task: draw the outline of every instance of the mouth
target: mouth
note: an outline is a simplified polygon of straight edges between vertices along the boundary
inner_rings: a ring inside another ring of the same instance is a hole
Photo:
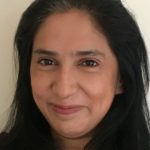
[[[51,104],[52,110],[56,113],[62,115],[70,115],[78,112],[82,110],[83,108],[83,106],[77,105],[69,105],[65,106],[63,105]]]

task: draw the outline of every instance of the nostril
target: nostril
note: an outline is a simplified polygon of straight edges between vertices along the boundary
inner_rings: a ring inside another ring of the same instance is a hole
[[[71,82],[67,81],[64,82],[63,80],[63,82],[59,80],[57,80],[57,81],[52,83],[51,85],[51,89],[53,93],[54,94],[58,96],[58,97],[65,98],[70,96],[74,94],[77,90],[77,88],[75,82]]]
[[[58,73],[54,75],[52,80],[50,81],[52,81],[51,85],[51,89],[54,94],[62,98],[64,98],[74,94],[77,90],[77,85],[76,81],[77,81],[75,78],[75,70],[67,63],[68,64],[63,64],[63,66],[61,66],[57,72]]]

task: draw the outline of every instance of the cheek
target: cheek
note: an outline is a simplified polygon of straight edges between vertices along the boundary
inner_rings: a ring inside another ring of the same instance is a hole
[[[48,85],[47,79],[43,78],[43,76],[42,75],[32,74],[31,75],[31,82],[32,92],[33,98],[35,102],[36,105],[40,111],[45,117],[45,118],[49,118],[47,116],[47,114],[45,110],[47,102],[47,91],[46,93]]]
[[[92,81],[86,82],[85,81],[84,88],[90,100],[90,105],[92,113],[95,114],[95,117],[100,117],[98,116],[104,117],[105,115],[108,111],[111,106],[112,103],[115,95],[115,89],[116,85],[114,79],[112,80],[109,78],[105,76],[100,78],[98,76],[97,78],[95,77]]]
[[[88,80],[85,79],[85,82],[83,84],[84,87],[82,88],[85,89],[86,93],[87,94],[92,97],[91,98],[91,99],[95,99],[95,98],[97,99],[98,97],[103,99],[107,99],[108,98],[109,100],[109,97],[113,97],[115,94],[116,88],[116,84],[117,82],[115,78],[106,76],[96,76],[92,79]]]
[[[47,77],[42,74],[33,72],[31,72],[31,85],[33,97],[35,101],[41,101],[46,98],[46,92],[47,94],[46,90],[47,91],[49,85],[48,84],[49,82]]]

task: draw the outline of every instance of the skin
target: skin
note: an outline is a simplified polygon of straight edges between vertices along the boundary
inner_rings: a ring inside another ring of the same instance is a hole
[[[68,150],[83,149],[83,148],[91,138],[93,129],[98,125],[108,112],[112,104],[115,95],[122,92],[118,68],[118,64],[116,58],[111,49],[104,34],[97,30],[92,20],[88,14],[82,11],[76,10],[72,10],[65,13],[56,13],[48,17],[40,27],[34,39],[30,73],[31,73],[31,83],[33,96],[37,106],[48,122],[52,129],[53,134],[63,149]],[[76,111],[67,108],[73,105],[79,106],[80,110]],[[61,109],[54,107],[54,104],[61,106]]]

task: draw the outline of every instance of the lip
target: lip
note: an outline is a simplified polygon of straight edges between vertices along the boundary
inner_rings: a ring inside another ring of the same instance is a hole
[[[58,114],[63,115],[69,115],[79,112],[82,108],[83,110],[83,106],[79,105],[70,105],[64,106],[66,105],[51,104],[52,108],[53,111]]]

